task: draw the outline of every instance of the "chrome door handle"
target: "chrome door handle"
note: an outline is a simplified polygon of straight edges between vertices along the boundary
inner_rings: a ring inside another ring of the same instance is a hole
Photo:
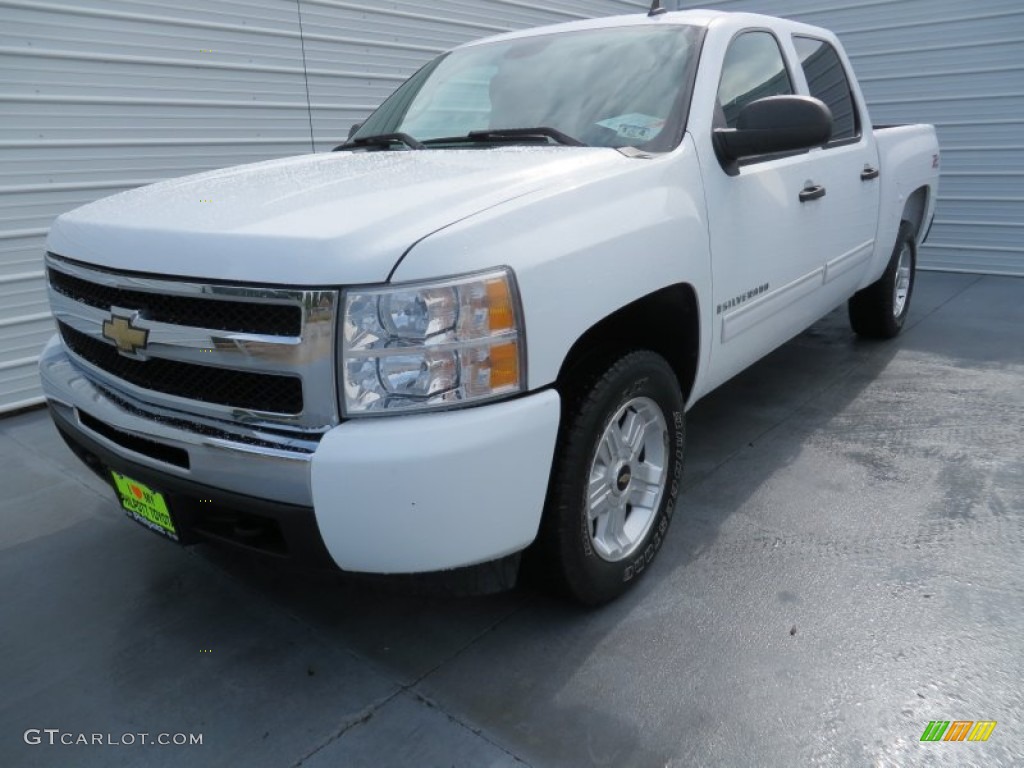
[[[799,194],[799,198],[800,202],[806,202],[824,197],[826,193],[825,187],[820,185],[814,185],[804,188]]]

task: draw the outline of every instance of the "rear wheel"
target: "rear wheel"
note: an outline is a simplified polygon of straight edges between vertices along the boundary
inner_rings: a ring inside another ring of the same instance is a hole
[[[637,351],[624,355],[606,369],[583,380],[573,392],[567,393],[563,422],[539,545],[545,571],[573,598],[590,606],[604,603],[623,593],[649,566],[663,542],[676,501],[682,469],[684,438],[683,400],[675,374],[663,357],[649,351]]]
[[[901,332],[907,315],[914,286],[916,270],[916,245],[913,225],[907,221],[902,221],[895,247],[888,266],[880,279],[857,293],[849,300],[848,309],[851,326],[858,335],[871,338],[893,338]]]

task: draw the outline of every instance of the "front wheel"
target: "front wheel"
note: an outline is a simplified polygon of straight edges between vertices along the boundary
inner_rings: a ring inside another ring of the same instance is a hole
[[[662,357],[651,351],[633,351],[567,393],[565,414],[539,543],[546,568],[572,598],[589,605],[605,603],[621,594],[646,571],[664,540],[678,494],[683,461],[684,439],[683,398],[674,372]]]
[[[881,278],[854,295],[848,302],[849,317],[852,329],[859,335],[870,338],[894,338],[902,329],[908,312],[916,274],[916,244],[913,225],[907,221],[903,221],[900,226],[895,247],[889,263]]]

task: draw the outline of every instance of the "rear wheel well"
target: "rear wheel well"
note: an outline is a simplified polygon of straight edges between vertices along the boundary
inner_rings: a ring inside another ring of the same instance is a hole
[[[624,306],[592,326],[573,344],[559,371],[556,386],[563,398],[575,394],[581,381],[611,365],[616,359],[633,350],[648,349],[663,356],[675,373],[685,402],[689,399],[696,376],[700,341],[697,297],[693,287],[684,283],[666,287]]]
[[[925,226],[924,217],[927,209],[928,197],[928,188],[923,186],[913,192],[908,198],[905,204],[901,219],[908,222],[912,225],[915,241],[916,243],[920,243],[924,235],[923,228]]]

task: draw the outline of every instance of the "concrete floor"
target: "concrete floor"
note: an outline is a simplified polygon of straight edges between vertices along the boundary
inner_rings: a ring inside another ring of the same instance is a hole
[[[405,766],[792,766],[1021,765],[1024,755],[1024,280],[924,272],[920,277],[907,331],[893,343],[865,343],[850,335],[843,312],[836,312],[699,404],[691,413],[686,487],[669,537],[654,567],[631,594],[606,608],[589,613],[525,589],[491,598],[441,599],[325,576],[303,576],[208,547],[181,550],[126,520],[106,488],[71,457],[42,411],[0,420],[0,686],[0,765]],[[202,733],[202,746],[70,745],[26,745],[22,734],[33,727],[71,734]],[[929,720],[995,720],[999,723],[986,743],[920,743]]]

